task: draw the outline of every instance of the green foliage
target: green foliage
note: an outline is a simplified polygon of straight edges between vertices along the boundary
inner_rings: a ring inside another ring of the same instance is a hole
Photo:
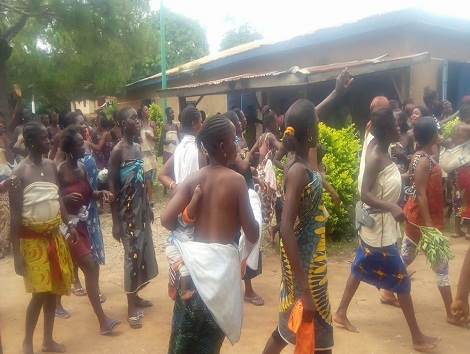
[[[454,119],[448,122],[443,126],[442,130],[443,134],[443,138],[446,139],[451,137],[454,127],[460,121],[459,117],[455,117]]]
[[[118,111],[118,107],[117,100],[113,100],[111,105],[107,105],[103,108],[103,112],[105,113],[108,118],[108,119],[112,120],[113,114]]]
[[[205,30],[198,21],[165,9],[165,25],[166,55],[167,69],[170,69],[205,56],[209,54],[209,47]],[[161,72],[160,31],[160,14],[157,12],[149,15],[146,21],[145,26],[146,35],[144,36],[145,46],[145,56],[135,65],[129,82],[133,82],[152,75]]]
[[[338,193],[342,202],[340,208],[335,208],[331,197],[325,190],[323,194],[324,204],[330,215],[326,225],[327,236],[336,240],[354,235],[354,209],[355,203],[358,197],[357,188],[357,177],[359,169],[359,160],[358,153],[361,146],[354,123],[341,129],[334,129],[320,122],[319,127],[319,142],[325,147],[326,153],[322,161],[327,167],[326,179]]]
[[[11,56],[5,60],[0,60],[0,93],[9,92],[8,88],[17,82],[23,89],[23,97],[28,101],[33,93],[38,101],[43,99],[54,105],[59,102],[84,99],[119,93],[124,87],[132,72],[132,67],[144,57],[143,39],[146,20],[149,10],[148,0],[101,0],[97,1],[69,0],[12,0],[6,1],[0,0],[0,43],[6,43],[12,50]],[[0,99],[0,104],[4,106],[4,94]],[[1,6],[8,3],[7,7]]]
[[[257,40],[262,39],[263,36],[249,25],[245,23],[244,25],[226,32],[223,37],[220,44],[220,50],[224,50],[232,48],[239,45],[251,42]]]
[[[153,121],[156,123],[157,131],[158,136],[160,137],[163,126],[163,114],[162,110],[157,104],[153,103],[152,102],[149,106],[149,120]],[[158,156],[161,156],[163,152],[163,146],[162,141],[159,140],[158,144],[157,145],[157,152]]]
[[[430,264],[432,269],[435,270],[442,262],[450,260],[456,256],[451,252],[449,244],[449,238],[443,235],[437,228],[431,227],[420,226],[413,224],[421,230],[422,236],[418,244],[417,248],[425,252],[427,260]]]

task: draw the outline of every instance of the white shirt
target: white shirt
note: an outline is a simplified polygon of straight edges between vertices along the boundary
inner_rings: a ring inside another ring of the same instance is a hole
[[[188,134],[183,138],[176,148],[174,154],[174,167],[175,183],[178,184],[184,181],[189,174],[195,171],[199,170],[199,152],[195,142],[195,137]]]

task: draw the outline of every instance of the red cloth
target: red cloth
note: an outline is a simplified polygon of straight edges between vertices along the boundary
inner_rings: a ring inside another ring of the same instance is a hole
[[[460,210],[461,212],[461,217],[468,219],[470,219],[470,166],[466,165],[461,167],[456,170],[457,177],[460,194],[461,206]]]
[[[314,324],[313,320],[310,322],[303,322],[303,308],[302,301],[298,300],[295,304],[292,310],[289,318],[288,325],[289,329],[296,334],[296,344],[294,350],[294,354],[314,354],[315,350],[315,339]]]
[[[426,194],[427,195],[429,212],[432,222],[432,226],[442,231],[444,224],[444,202],[442,186],[442,172],[439,164],[436,164],[430,173],[428,183]],[[423,216],[420,212],[417,200],[412,196],[410,196],[407,201],[404,210],[406,216],[408,220],[418,225],[423,226],[426,224]],[[416,227],[406,222],[404,225],[406,235],[415,242],[418,242],[421,236],[421,231]]]

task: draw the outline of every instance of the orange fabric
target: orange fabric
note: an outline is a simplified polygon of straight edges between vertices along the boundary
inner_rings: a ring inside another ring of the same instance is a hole
[[[289,318],[288,325],[289,329],[296,334],[296,344],[294,350],[294,354],[314,354],[315,350],[315,343],[314,322],[303,322],[303,308],[302,301],[298,300],[293,307]]]

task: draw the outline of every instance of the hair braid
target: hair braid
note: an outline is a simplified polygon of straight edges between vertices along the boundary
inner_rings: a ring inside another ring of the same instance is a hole
[[[229,119],[219,113],[206,119],[201,130],[196,138],[196,142],[199,149],[202,150],[203,148],[207,150],[209,156],[213,156],[216,154],[218,146],[223,142],[229,132],[230,127],[231,123]]]

